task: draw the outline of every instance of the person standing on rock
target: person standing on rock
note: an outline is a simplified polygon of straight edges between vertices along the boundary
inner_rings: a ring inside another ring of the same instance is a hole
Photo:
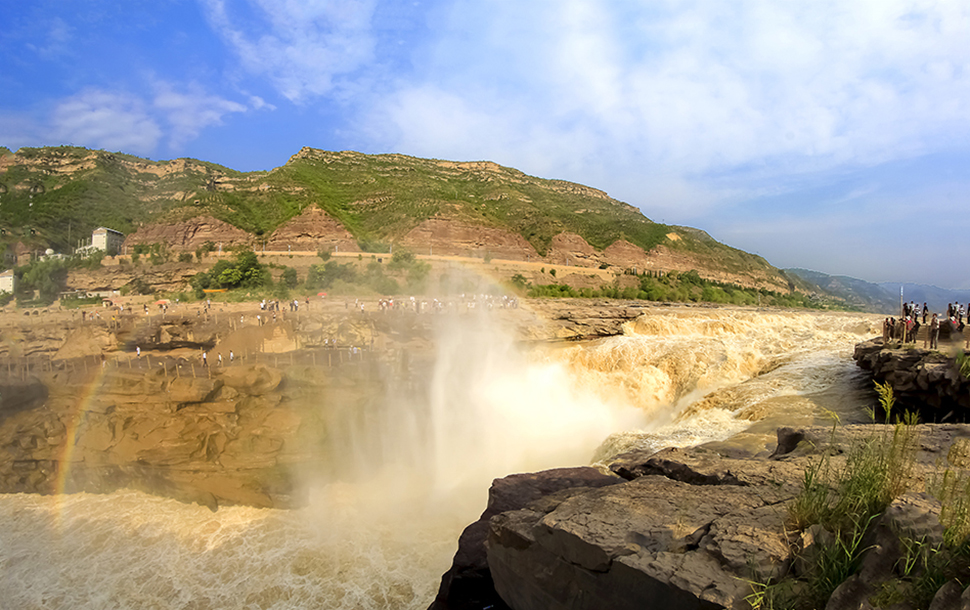
[[[938,344],[939,330],[940,326],[938,316],[934,313],[931,320],[930,325],[930,349],[938,349]]]
[[[925,325],[927,322],[928,309],[927,304],[925,301],[922,307],[922,323]]]

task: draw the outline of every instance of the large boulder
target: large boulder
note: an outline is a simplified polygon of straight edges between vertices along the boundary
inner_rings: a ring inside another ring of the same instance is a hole
[[[489,565],[499,594],[515,610],[538,609],[652,608],[745,608],[744,597],[752,592],[745,581],[759,571],[768,576],[782,573],[791,557],[783,526],[785,511],[776,494],[753,493],[749,487],[734,485],[709,486],[700,494],[695,486],[652,474],[621,485],[565,498],[561,503],[508,512],[493,519],[487,544]]]

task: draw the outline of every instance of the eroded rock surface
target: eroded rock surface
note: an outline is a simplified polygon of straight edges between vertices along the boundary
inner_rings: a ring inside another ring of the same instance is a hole
[[[278,368],[259,363],[211,369],[169,360],[154,363],[149,371],[143,357],[132,369],[122,366],[105,369],[56,366],[17,384],[0,387],[0,493],[108,492],[127,487],[210,506],[237,504],[265,507],[288,507],[303,504],[303,487],[296,479],[303,473],[325,473],[337,468],[339,458],[327,443],[334,430],[345,428],[357,405],[375,401],[388,390],[379,380],[389,378],[380,368],[389,366],[378,358]]]
[[[753,592],[749,581],[760,582],[789,573],[798,574],[797,553],[809,553],[828,533],[810,529],[791,538],[786,530],[787,503],[800,491],[805,467],[825,454],[832,469],[841,468],[850,447],[873,434],[891,434],[891,427],[858,425],[839,428],[780,429],[778,448],[771,454],[729,457],[706,447],[622,454],[610,466],[628,481],[595,489],[567,489],[538,498],[525,506],[498,512],[488,520],[487,571],[502,602],[515,610],[548,609],[749,608],[745,597]],[[910,491],[899,499],[883,514],[863,557],[863,576],[837,590],[838,599],[850,604],[873,593],[880,582],[889,578],[898,557],[900,533],[930,538],[940,536],[939,505],[920,491],[926,478],[940,466],[961,467],[964,447],[970,440],[970,425],[923,425],[918,428],[920,441]],[[460,597],[439,608],[464,608]],[[946,600],[960,592],[948,590]],[[481,520],[465,531],[481,527]],[[487,599],[480,590],[476,599]]]

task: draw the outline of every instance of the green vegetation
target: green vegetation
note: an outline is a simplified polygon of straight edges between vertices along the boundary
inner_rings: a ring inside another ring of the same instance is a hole
[[[203,298],[205,289],[263,288],[272,286],[272,280],[268,267],[259,263],[256,253],[246,250],[237,252],[234,260],[220,259],[208,272],[201,272],[192,277],[191,284],[196,298]]]
[[[426,290],[430,269],[430,264],[417,260],[412,252],[399,248],[394,254],[390,262],[384,265],[374,257],[361,273],[358,266],[353,263],[340,264],[333,260],[329,260],[323,264],[311,266],[304,285],[308,291],[319,290],[328,290],[340,293],[351,293],[363,290],[385,295],[406,293],[417,294],[422,293]],[[403,277],[405,284],[403,290],[398,279],[390,276],[388,272]]]
[[[104,254],[97,251],[86,257],[76,256],[68,258],[47,258],[43,260],[36,260],[27,265],[15,269],[14,273],[17,280],[16,297],[18,306],[25,307],[46,306],[52,304],[65,289],[69,270],[73,268],[85,268],[94,269],[101,266]]]
[[[0,225],[9,232],[3,237],[8,244],[21,240],[33,247],[44,244],[64,252],[100,224],[128,233],[141,224],[162,221],[173,222],[207,214],[247,231],[260,239],[312,206],[318,206],[345,225],[365,252],[383,253],[424,220],[442,218],[519,234],[542,254],[548,253],[553,237],[563,232],[575,232],[600,251],[621,239],[648,250],[659,246],[693,255],[724,271],[783,277],[759,257],[722,245],[701,230],[655,224],[633,207],[610,198],[603,192],[566,181],[541,179],[492,163],[455,163],[390,154],[334,153],[305,149],[275,171],[242,173],[210,163],[189,159],[155,162],[127,155],[74,147],[22,148],[2,176],[7,192],[0,195]],[[161,254],[149,260],[158,264]]]
[[[860,569],[863,556],[870,549],[862,543],[871,536],[873,526],[892,501],[906,492],[914,471],[919,438],[916,418],[908,414],[896,417],[893,427],[875,432],[850,450],[842,467],[836,469],[831,462],[832,452],[822,447],[823,455],[806,469],[801,493],[788,505],[787,528],[796,533],[813,528],[814,543],[804,550],[801,561],[807,568],[773,582],[751,582],[753,593],[746,598],[753,608],[778,608],[807,609],[824,607],[835,589]],[[938,498],[942,505],[940,520],[945,529],[942,543],[934,545],[924,539],[914,539],[904,532],[898,532],[903,553],[895,568],[895,577],[882,584],[869,601],[875,607],[887,607],[903,601],[917,608],[926,608],[941,585],[954,579],[965,583],[970,577],[970,479],[949,469],[927,483],[927,490]],[[890,386],[876,384],[881,411],[869,410],[874,422],[880,414],[888,424],[893,413],[894,397]]]
[[[620,299],[677,302],[706,302],[723,304],[821,308],[838,307],[837,303],[823,302],[800,293],[784,294],[764,289],[745,288],[737,285],[712,281],[701,278],[695,269],[681,274],[674,272],[639,275],[639,285],[620,288],[618,282],[595,289],[587,288],[577,289],[561,284],[528,285],[528,297],[575,298],[616,298]],[[555,277],[554,269],[549,272]]]

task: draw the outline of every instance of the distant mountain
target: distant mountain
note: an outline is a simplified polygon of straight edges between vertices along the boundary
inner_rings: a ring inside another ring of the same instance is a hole
[[[784,270],[817,286],[821,290],[844,300],[848,306],[876,313],[883,313],[889,315],[897,315],[900,307],[900,287],[904,288],[902,297],[906,302],[913,301],[921,304],[926,303],[931,312],[945,312],[948,304],[953,302],[970,303],[970,291],[965,290],[961,291],[915,284],[885,282],[877,284],[846,276],[834,276],[811,270],[795,268]]]
[[[895,295],[897,305],[899,301],[900,287],[903,287],[903,299],[908,302],[913,301],[921,304],[925,302],[931,311],[945,313],[948,304],[953,302],[962,303],[966,307],[970,300],[970,290],[956,290],[944,289],[933,286],[904,283],[893,283],[885,282],[878,285]]]
[[[899,301],[898,296],[894,298],[892,293],[881,285],[846,276],[834,276],[815,271],[799,268],[785,269],[785,271],[817,286],[822,291],[842,299],[848,306],[862,310],[876,313],[895,314],[899,308]]]

